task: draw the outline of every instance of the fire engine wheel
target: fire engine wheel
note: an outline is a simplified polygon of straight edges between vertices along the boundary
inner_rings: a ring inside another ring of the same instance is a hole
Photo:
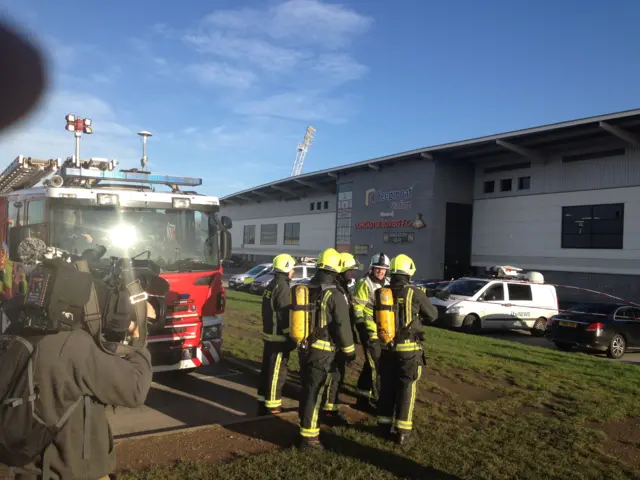
[[[543,317],[539,317],[535,322],[531,330],[531,335],[533,336],[540,337],[544,336],[544,335],[546,328],[546,324],[547,320]]]

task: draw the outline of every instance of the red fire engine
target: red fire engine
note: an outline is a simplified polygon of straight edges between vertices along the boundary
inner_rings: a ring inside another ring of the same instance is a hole
[[[41,160],[20,155],[0,174],[0,292],[5,299],[23,293],[26,287],[26,275],[20,263],[11,261],[9,253],[16,248],[17,238],[38,237],[48,245],[76,254],[101,244],[108,249],[103,261],[109,262],[109,257],[132,257],[143,254],[160,267],[161,274],[170,284],[165,321],[150,327],[149,342],[155,372],[179,370],[186,371],[218,362],[222,356],[222,315],[225,309],[225,291],[222,284],[222,261],[231,256],[230,218],[219,215],[219,202],[217,198],[196,193],[192,188],[202,184],[199,178],[155,175],[138,169],[116,170],[116,161],[96,158],[81,161],[77,155],[63,162],[59,159]],[[3,317],[3,331],[8,320]]]

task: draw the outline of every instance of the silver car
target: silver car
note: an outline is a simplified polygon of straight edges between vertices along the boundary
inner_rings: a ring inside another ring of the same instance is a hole
[[[245,273],[233,275],[229,280],[228,285],[230,289],[243,290],[248,290],[251,284],[259,277],[272,271],[273,263],[263,263],[255,266],[246,272]]]
[[[307,281],[315,275],[316,269],[316,264],[301,264],[295,266],[291,284],[292,286],[303,281]],[[270,272],[262,275],[254,280],[251,284],[250,291],[252,293],[261,295],[274,277],[274,273]]]

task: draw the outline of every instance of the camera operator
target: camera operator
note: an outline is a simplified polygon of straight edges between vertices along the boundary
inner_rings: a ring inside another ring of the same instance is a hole
[[[9,466],[10,478],[40,480],[106,479],[114,472],[116,464],[114,442],[106,414],[107,406],[139,407],[143,404],[150,388],[152,375],[150,354],[146,346],[146,329],[137,330],[139,323],[129,322],[130,344],[135,347],[123,356],[110,354],[98,345],[86,327],[88,323],[81,308],[72,315],[77,319],[61,330],[41,335],[36,339],[20,332],[20,321],[13,317],[5,335],[0,338],[0,453],[9,465],[23,465],[19,468]],[[0,25],[0,104],[0,131],[22,118],[39,102],[48,79],[41,54],[26,40],[4,25]],[[30,442],[47,446],[35,457],[28,454]],[[83,284],[68,282],[65,290],[73,297],[72,290],[83,289]],[[35,354],[19,357],[14,354],[28,351],[27,342],[35,344]],[[16,398],[16,392],[25,392],[25,382],[34,394]],[[29,358],[29,376],[24,373],[25,358]],[[22,433],[26,433],[20,443],[10,442]],[[36,458],[27,464],[17,458]],[[43,428],[50,433],[50,438],[43,434]],[[42,433],[38,439],[33,433]]]

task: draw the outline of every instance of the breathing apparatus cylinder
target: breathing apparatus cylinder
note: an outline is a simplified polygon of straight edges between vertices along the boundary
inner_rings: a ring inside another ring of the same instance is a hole
[[[295,342],[299,344],[308,338],[310,331],[311,318],[313,307],[310,302],[309,288],[305,285],[296,285],[291,290],[290,326],[290,330],[289,335]]]
[[[374,307],[374,315],[378,333],[378,337],[383,344],[388,344],[396,337],[396,318],[395,305],[392,290],[387,287],[382,287],[375,291],[376,300]]]

